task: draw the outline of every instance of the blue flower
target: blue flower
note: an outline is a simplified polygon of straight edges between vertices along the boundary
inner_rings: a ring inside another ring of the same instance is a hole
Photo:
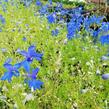
[[[104,74],[102,75],[102,79],[106,80],[109,79],[109,74],[107,73],[108,74]]]
[[[38,72],[39,72],[39,68],[34,69],[32,70],[32,74],[28,73],[27,76],[27,80],[24,81],[30,86],[28,87],[35,89],[33,90],[40,89],[43,83],[44,82],[39,81],[41,80],[36,80]]]
[[[74,22],[69,22],[67,25],[67,37],[69,40],[73,38],[76,32],[77,27],[76,29],[76,23]]]
[[[91,17],[86,17],[84,20],[84,24],[83,24],[85,29],[86,29],[89,33],[91,28],[89,27],[94,24],[95,26],[95,23],[98,27],[100,25],[104,17],[105,16],[98,16],[100,17],[94,16],[89,16]]]
[[[5,19],[1,14],[0,16],[0,22],[3,24],[5,24]]]
[[[54,13],[50,14],[47,16],[47,18],[49,23],[55,23],[56,19],[56,14]]]
[[[101,44],[105,45],[103,44],[109,44],[109,35],[104,35],[106,36],[101,36],[100,39]]]
[[[52,31],[52,36],[57,36],[59,32],[59,30],[57,29],[53,30]]]
[[[18,51],[18,53],[19,53],[24,56],[25,56],[25,57],[28,62],[32,62],[34,58],[39,61],[42,59],[43,54],[37,53],[35,49],[35,47],[36,46],[32,45],[28,48],[28,52],[24,51]]]
[[[32,70],[32,74],[28,73],[27,76],[27,77],[32,79],[36,79],[37,75],[39,71],[39,68],[34,69]]]
[[[40,14],[43,15],[47,14],[48,12],[48,5],[45,5],[44,7],[43,5],[39,11]]]
[[[109,22],[102,22],[101,27],[100,26],[101,31],[106,32],[108,32],[109,30]]]
[[[10,64],[11,60],[9,58],[4,64],[4,66],[6,69],[7,70],[1,78],[1,80],[8,80],[8,82],[11,82],[12,77],[14,76],[18,77],[16,76],[19,76],[19,71],[17,70],[21,67],[21,63],[16,63],[18,64],[12,65]]]
[[[41,4],[40,0],[37,0],[36,3],[37,6],[42,6],[42,2]]]
[[[43,84],[44,83],[39,80],[32,79],[34,80],[28,80],[28,84],[31,89],[33,88],[34,90],[39,89],[41,89],[41,87]]]
[[[21,64],[24,68],[26,72],[30,72],[30,65],[34,58],[35,59],[39,61],[41,61],[43,54],[37,53],[35,49],[35,46],[31,45],[33,46],[31,46],[28,48],[28,52],[19,50],[17,52],[24,56],[25,58],[25,60],[21,62]]]

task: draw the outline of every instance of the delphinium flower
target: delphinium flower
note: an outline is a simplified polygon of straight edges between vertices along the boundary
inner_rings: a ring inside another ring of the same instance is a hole
[[[42,4],[40,0],[36,0],[36,5],[38,6],[42,6]]]
[[[43,5],[39,11],[40,15],[44,15],[48,14],[48,5],[44,5],[44,7]]]
[[[52,31],[52,36],[57,36],[59,32],[59,30],[57,29],[53,30]]]
[[[49,23],[55,23],[56,19],[56,13],[51,13],[53,14],[49,14],[47,17]]]
[[[100,25],[104,17],[105,16],[99,16],[99,17],[92,15],[94,16],[86,17],[84,20],[84,24],[83,24],[85,29],[86,29],[89,33],[91,28],[90,27],[91,25],[95,25],[95,23],[98,27]]]
[[[26,77],[25,81],[29,86],[30,88],[34,90],[39,89],[40,89],[43,84],[43,82],[41,82],[41,81],[36,79],[37,77],[38,71],[39,73],[39,68],[34,69],[32,70],[32,74],[29,73],[26,75],[27,79]]]
[[[94,30],[93,33],[92,31],[93,37],[97,38],[100,32],[99,28],[98,30]]]
[[[37,53],[35,49],[35,47],[36,46],[32,45],[28,48],[28,51],[18,51],[18,53],[19,53],[25,57],[25,59],[26,60],[22,61],[22,65],[27,72],[30,72],[30,64],[33,60],[34,59],[39,60],[37,61],[41,61],[43,54]]]
[[[109,73],[105,74],[102,74],[102,79],[106,80],[109,79]]]
[[[0,23],[5,24],[5,19],[1,14],[0,17]]]
[[[105,36],[101,36],[100,39],[101,44],[105,45],[103,44],[109,44],[109,35],[103,35]]]
[[[4,74],[1,78],[1,80],[8,80],[8,82],[11,82],[12,77],[15,76],[16,76],[16,77],[20,75],[18,69],[19,71],[20,66],[21,68],[21,63],[18,63],[14,65],[10,64],[11,60],[10,59],[6,60],[6,62],[4,64],[5,69],[6,67],[6,72]]]
[[[101,27],[100,28],[101,32],[108,32],[109,30],[109,22],[102,22]]]
[[[77,31],[80,31],[83,21],[83,16],[81,15],[74,14],[71,19],[70,22],[67,23],[67,37],[69,40],[73,38],[76,34]]]
[[[73,38],[75,34],[76,30],[76,27],[74,22],[70,23],[68,23],[67,26],[67,30],[68,34],[67,32],[67,37],[69,40]]]

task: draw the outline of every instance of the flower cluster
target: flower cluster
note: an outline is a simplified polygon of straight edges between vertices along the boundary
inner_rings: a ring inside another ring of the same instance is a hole
[[[1,78],[1,80],[8,80],[8,82],[11,82],[13,76],[19,77],[18,76],[20,75],[19,70],[22,66],[23,67],[27,73],[25,75],[26,78],[25,81],[29,86],[31,88],[35,90],[38,89],[40,89],[43,83],[44,82],[42,82],[39,80],[37,80],[37,75],[39,71],[39,68],[33,69],[31,74],[31,69],[30,65],[33,61],[35,59],[39,61],[41,61],[43,54],[41,54],[37,52],[36,53],[35,46],[33,45],[31,45],[28,49],[27,53],[26,51],[17,50],[19,51],[16,51],[25,57],[25,59],[23,61],[14,65],[10,64],[12,60],[10,59],[6,60],[6,62],[4,64],[4,68],[6,68],[6,72],[4,74]]]
[[[87,14],[84,16],[85,11],[83,6],[81,6],[71,9],[67,9],[63,8],[62,4],[61,3],[57,3],[55,7],[53,5],[52,0],[49,0],[49,3],[45,5],[42,4],[40,0],[37,0],[36,3],[36,5],[40,7],[39,11],[40,15],[42,15],[46,16],[47,19],[49,24],[51,24],[59,22],[63,19],[66,24],[67,30],[67,35],[66,35],[69,40],[70,40],[75,37],[73,36],[78,36],[79,33],[80,35],[81,30],[84,30],[88,35],[93,36],[95,42],[95,39],[100,41],[102,43],[100,36],[101,36],[103,35],[101,34],[106,32],[108,35],[109,27],[109,22],[103,22],[103,18],[104,19],[106,18],[103,16],[87,15]],[[51,33],[52,36],[57,36],[59,32],[59,29],[57,33],[55,28],[55,30],[52,30]],[[108,40],[107,41],[107,43],[106,40],[107,38],[105,38],[105,41],[107,44]],[[53,34],[58,33],[55,35]],[[104,38],[103,36],[102,38]]]

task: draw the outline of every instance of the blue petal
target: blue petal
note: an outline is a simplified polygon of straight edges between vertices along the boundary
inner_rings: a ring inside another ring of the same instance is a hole
[[[31,57],[35,52],[35,46],[33,45],[28,48],[28,52],[30,55]]]
[[[28,80],[28,83],[29,87],[35,89],[33,90],[40,89],[43,84],[44,83],[39,80]]]
[[[39,68],[35,68],[37,69],[33,69],[32,71],[33,75],[34,73],[38,73],[39,72]]]
[[[39,68],[37,68],[33,70],[32,73],[31,77],[32,79],[36,79],[37,73],[39,72]]]
[[[37,53],[32,54],[33,57],[41,57],[42,59],[43,54]]]
[[[41,61],[43,59],[39,57],[34,57],[37,59],[35,60]]]
[[[106,80],[109,79],[109,74],[103,74],[102,77],[102,79]]]
[[[21,67],[22,63],[18,63],[13,66],[15,69],[19,69]]]
[[[13,66],[10,64],[4,64],[4,67],[9,71],[13,69]]]
[[[24,67],[25,71],[29,73],[30,71],[30,63],[29,62],[25,60],[26,61],[23,61],[21,65]]]
[[[13,73],[11,72],[5,72],[1,79],[2,80],[8,80],[8,82],[11,82],[11,77],[12,79]]]
[[[26,57],[28,57],[28,53],[25,51],[19,51],[17,52]]]

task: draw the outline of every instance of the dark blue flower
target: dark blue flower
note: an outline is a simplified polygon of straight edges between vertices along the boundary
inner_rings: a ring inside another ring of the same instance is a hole
[[[97,38],[100,32],[99,30],[95,30],[94,32],[93,30],[93,37]]]
[[[28,52],[19,50],[17,52],[24,56],[25,58],[25,60],[21,62],[21,64],[25,70],[26,72],[30,72],[30,65],[34,58],[35,59],[39,61],[41,61],[43,54],[37,53],[35,49],[35,46],[31,45],[33,46],[31,46],[28,48]]]
[[[95,23],[98,27],[100,25],[104,17],[105,16],[99,16],[99,17],[92,15],[94,16],[86,17],[84,20],[84,24],[83,24],[85,29],[89,32],[90,31],[90,27],[91,25],[95,25]]]
[[[17,70],[21,67],[21,63],[16,63],[18,64],[12,65],[10,64],[11,60],[9,58],[4,64],[4,66],[6,69],[7,70],[1,78],[1,80],[8,80],[8,82],[11,82],[12,77],[14,76],[18,77],[16,76],[19,76],[19,71]]]
[[[37,6],[42,6],[42,2],[41,4],[40,0],[37,0],[36,3]]]
[[[100,29],[100,30],[104,32],[108,32],[109,30],[109,22],[102,22]]]
[[[50,14],[47,16],[47,18],[49,23],[55,23],[56,19],[56,14],[54,13]]]
[[[34,69],[32,70],[32,74],[28,73],[27,75],[27,79],[24,81],[30,86],[28,87],[35,89],[33,90],[40,89],[43,83],[44,82],[39,81],[41,80],[36,80],[38,72],[39,72],[39,68]]]
[[[109,74],[107,73],[108,74],[104,74],[102,75],[102,79],[106,80],[109,79]]]
[[[5,19],[1,14],[0,16],[0,22],[3,24],[5,24]]]
[[[67,37],[69,40],[73,38],[76,32],[77,27],[76,29],[76,23],[74,22],[69,22],[67,25]]]
[[[52,31],[52,36],[57,36],[59,32],[59,30],[57,29],[53,30]]]
[[[40,14],[42,15],[46,15],[48,12],[48,5],[45,5],[44,7],[43,5],[39,11]]]
[[[34,69],[32,70],[32,74],[28,73],[27,76],[27,77],[32,79],[36,79],[37,75],[39,71],[39,68]]]
[[[28,80],[28,84],[31,89],[33,88],[34,90],[39,89],[41,89],[41,87],[43,84],[44,83],[39,80],[32,79],[34,80]]]
[[[109,35],[104,35],[106,36],[101,36],[100,39],[101,44],[105,45],[103,44],[109,44]]]
[[[28,48],[28,52],[24,51],[18,51],[21,55],[25,56],[26,60],[26,61],[31,62],[32,62],[34,58],[39,61],[42,59],[43,54],[37,53],[35,49],[35,46],[31,45],[33,46],[31,46]]]

